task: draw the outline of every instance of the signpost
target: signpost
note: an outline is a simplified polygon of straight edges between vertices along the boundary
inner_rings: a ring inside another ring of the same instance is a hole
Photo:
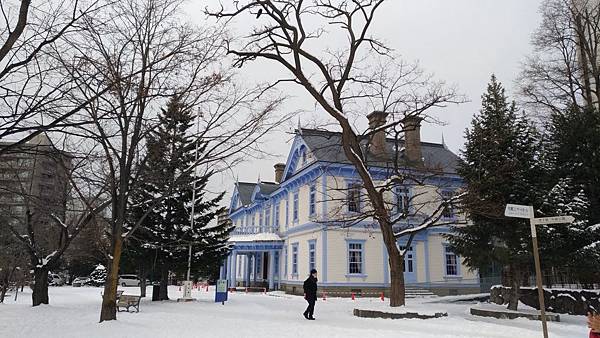
[[[221,302],[224,306],[225,300],[226,302],[228,298],[227,287],[227,280],[218,280],[216,284],[215,293],[215,302]]]
[[[551,224],[570,223],[574,222],[575,218],[572,216],[557,216],[555,217],[533,218],[531,220],[532,223],[536,225],[545,224]]]
[[[573,216],[562,216],[538,218],[534,218],[534,211],[532,206],[510,204],[506,204],[505,215],[506,217],[525,218],[530,220],[530,224],[533,246],[533,251],[536,274],[536,284],[538,291],[538,295],[542,324],[544,338],[548,338],[547,322],[545,312],[545,304],[541,270],[537,237],[537,232],[536,225],[547,224],[552,224],[571,223],[575,220]]]

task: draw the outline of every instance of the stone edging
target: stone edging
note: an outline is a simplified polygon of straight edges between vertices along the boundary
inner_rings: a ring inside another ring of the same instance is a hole
[[[425,315],[414,312],[398,313],[394,313],[381,311],[369,310],[354,309],[353,314],[358,317],[369,318],[399,319],[430,319],[437,318],[446,317],[449,315],[446,313],[436,313],[433,315]]]
[[[526,318],[532,320],[541,320],[541,315],[539,314],[527,313],[517,312],[499,311],[482,309],[472,308],[470,310],[471,315],[496,318],[499,319],[507,319]],[[546,314],[547,321],[560,322],[560,316],[557,314]]]

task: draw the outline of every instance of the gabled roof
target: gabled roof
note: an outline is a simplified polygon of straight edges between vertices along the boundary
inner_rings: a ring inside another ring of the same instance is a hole
[[[258,187],[261,194],[266,196],[270,194],[279,188],[279,184],[272,182],[262,182],[254,183],[242,182],[238,182],[237,186],[239,198],[242,205],[250,205],[253,201],[252,197],[255,190]]]
[[[247,205],[251,203],[251,197],[253,192],[256,185],[256,183],[238,182],[237,185],[238,193],[240,201],[243,205]]]
[[[267,195],[271,194],[273,192],[278,189],[280,185],[278,183],[272,182],[261,182],[259,183],[260,187],[260,190],[262,194]]]
[[[317,161],[351,164],[345,155],[341,141],[342,134],[338,132],[327,131],[311,129],[301,129],[299,135],[304,141]],[[422,155],[424,159],[425,168],[439,170],[449,173],[456,173],[456,166],[458,162],[458,156],[441,144],[425,142],[421,142]],[[390,166],[394,160],[394,149],[396,149],[396,140],[387,138],[387,149],[385,158],[377,157],[372,154],[367,154],[368,164],[373,166]],[[399,160],[401,165],[406,164],[406,160],[404,156],[404,140],[398,140]],[[365,150],[368,141],[365,137],[361,142]]]

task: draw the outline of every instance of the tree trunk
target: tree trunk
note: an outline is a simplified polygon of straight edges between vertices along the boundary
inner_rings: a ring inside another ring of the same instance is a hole
[[[388,249],[390,272],[390,306],[393,307],[401,306],[405,305],[405,285],[403,268],[404,262],[403,257],[399,254],[396,248],[396,254],[390,254]]]
[[[138,271],[138,277],[140,280],[140,296],[142,297],[146,297],[146,278],[147,272],[143,264],[140,264]]]
[[[405,305],[405,290],[403,270],[403,259],[396,244],[396,240],[393,229],[393,225],[390,222],[389,215],[385,205],[383,194],[378,191],[362,159],[358,154],[362,153],[361,147],[357,137],[347,119],[338,119],[342,128],[342,143],[345,155],[355,167],[362,181],[375,215],[375,219],[379,224],[387,251],[389,259],[390,269],[390,307],[396,307]]]
[[[104,286],[103,297],[101,311],[100,322],[111,320],[116,320],[116,294],[118,285],[118,274],[123,241],[120,232],[115,233],[117,234],[113,234],[112,249],[112,259],[109,260],[106,282]]]
[[[511,310],[516,311],[517,309],[520,296],[521,274],[520,269],[515,265],[510,265],[510,288],[511,286],[509,297],[508,309]]]
[[[41,304],[49,304],[48,289],[48,272],[49,272],[47,267],[43,267],[39,268],[37,266],[34,270],[34,283],[32,297],[33,306],[37,306]]]
[[[167,300],[169,299],[168,294],[168,283],[169,267],[167,264],[163,264],[161,268],[160,290],[159,293],[159,300]]]
[[[379,222],[382,230],[383,239],[387,249],[390,272],[390,306],[392,307],[405,306],[405,287],[403,267],[404,265],[404,260],[396,244],[396,240],[393,231],[392,227],[388,222],[380,220]]]
[[[0,289],[0,303],[3,303],[4,301],[5,296],[8,288],[8,278],[3,278],[2,285]]]

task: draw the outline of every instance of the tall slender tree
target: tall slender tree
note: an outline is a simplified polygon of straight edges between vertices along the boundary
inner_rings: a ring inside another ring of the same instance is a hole
[[[509,309],[517,309],[520,284],[525,272],[529,270],[531,258],[531,244],[529,228],[523,220],[504,217],[504,210],[507,203],[539,206],[541,190],[536,179],[541,176],[541,165],[536,163],[540,144],[536,131],[523,115],[518,114],[515,102],[509,102],[501,85],[493,75],[486,91],[482,97],[482,109],[474,118],[470,129],[466,131],[466,144],[459,163],[458,172],[464,178],[466,185],[466,192],[461,201],[463,207],[469,216],[471,223],[464,226],[457,226],[449,237],[453,249],[462,256],[469,267],[482,269],[494,263],[498,263],[508,268],[512,294],[509,300]]]
[[[134,205],[132,209],[133,224],[147,213],[148,208],[152,208],[131,240],[131,247],[136,247],[136,251],[150,251],[160,269],[160,300],[168,299],[167,287],[169,272],[175,270],[183,271],[187,267],[190,244],[194,247],[192,259],[194,269],[210,255],[210,260],[220,261],[227,252],[227,239],[232,228],[225,225],[209,225],[219,212],[218,205],[223,196],[223,192],[214,198],[208,198],[205,189],[212,172],[199,173],[188,169],[196,165],[197,152],[202,152],[207,144],[189,135],[194,123],[190,107],[186,107],[179,97],[174,96],[159,116],[159,124],[157,130],[148,139],[148,156],[137,192],[132,199]],[[161,203],[154,206],[155,196],[163,196]]]

